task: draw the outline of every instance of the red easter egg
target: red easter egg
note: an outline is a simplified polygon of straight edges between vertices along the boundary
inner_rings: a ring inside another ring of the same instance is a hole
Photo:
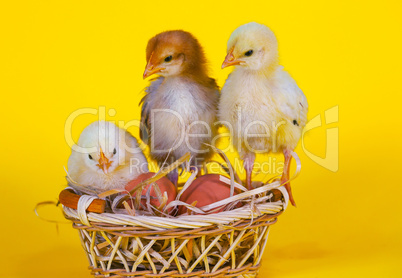
[[[195,207],[199,208],[208,205],[225,199],[230,197],[230,185],[220,181],[220,175],[216,174],[206,174],[195,179],[189,187],[183,193],[179,200],[191,205],[193,202],[197,201]],[[187,208],[184,206],[179,206],[179,214],[187,213]],[[215,211],[216,207],[213,212],[219,212],[223,210],[223,206],[221,209]],[[234,193],[236,196],[236,188]]]
[[[158,186],[163,196],[166,191],[168,198],[167,204],[168,203],[176,199],[177,193],[176,188],[172,182],[166,177],[163,177],[155,182]],[[152,177],[156,174],[152,172],[147,172],[149,173],[144,173],[140,175],[135,179],[129,182],[124,188],[129,191],[137,185],[143,181]],[[160,204],[153,186],[150,191],[150,197],[151,195],[150,203],[155,207],[159,207]],[[142,196],[146,196],[147,191],[150,185],[150,183],[143,188],[142,192]],[[141,203],[146,207],[146,200],[142,198]],[[128,202],[130,205],[131,206],[130,202]]]

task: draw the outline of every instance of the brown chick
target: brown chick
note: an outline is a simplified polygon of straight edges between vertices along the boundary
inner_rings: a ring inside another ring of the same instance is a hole
[[[155,74],[160,76],[153,80],[146,90],[146,95],[142,100],[141,129],[140,136],[143,141],[149,145],[151,155],[160,165],[168,158],[167,162],[170,163],[179,158],[189,151],[192,155],[191,165],[200,167],[211,154],[210,149],[204,143],[211,144],[213,138],[216,133],[215,123],[219,96],[219,89],[214,79],[209,77],[207,71],[207,62],[202,48],[197,39],[187,31],[175,30],[160,33],[149,40],[146,50],[146,56],[147,64],[143,75],[144,79]],[[168,177],[177,186],[178,172],[174,171]]]

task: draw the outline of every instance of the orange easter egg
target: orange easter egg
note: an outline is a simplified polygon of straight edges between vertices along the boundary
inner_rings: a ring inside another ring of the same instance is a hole
[[[155,182],[158,186],[162,195],[166,192],[168,197],[167,203],[168,203],[176,199],[177,193],[176,188],[172,182],[166,177],[163,177]],[[129,191],[137,185],[143,181],[152,177],[156,174],[152,172],[147,172],[149,173],[144,173],[140,175],[135,179],[129,182],[124,188]],[[150,191],[150,197],[151,195],[150,203],[155,207],[159,207],[160,204],[153,186]],[[146,196],[150,183],[143,188],[141,196]],[[141,203],[146,207],[146,200],[142,198]]]
[[[195,179],[189,187],[183,193],[179,200],[191,205],[193,202],[197,201],[195,207],[199,208],[208,205],[225,199],[230,197],[230,185],[220,181],[220,175],[216,174],[206,174]],[[187,213],[187,208],[184,206],[179,206],[179,214]],[[223,206],[222,208],[213,212],[219,212],[223,210]],[[236,195],[236,188],[235,193]]]

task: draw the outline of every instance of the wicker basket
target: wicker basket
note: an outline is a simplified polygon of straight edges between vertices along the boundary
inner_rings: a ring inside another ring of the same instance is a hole
[[[279,181],[263,187],[276,188],[280,194],[279,200],[274,200],[265,194],[263,202],[258,202],[258,194],[254,196],[253,201],[239,208],[227,211],[206,215],[183,215],[171,218],[152,216],[132,216],[124,214],[103,213],[99,214],[85,211],[96,197],[83,195],[79,198],[77,210],[63,206],[65,217],[73,222],[73,227],[78,230],[82,245],[89,260],[91,273],[96,277],[255,277],[261,265],[261,260],[268,238],[270,226],[276,222],[278,216],[286,209],[288,198],[286,190],[279,186]]]

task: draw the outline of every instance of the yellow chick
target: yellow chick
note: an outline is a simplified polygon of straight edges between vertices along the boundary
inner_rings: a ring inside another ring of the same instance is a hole
[[[306,124],[308,106],[307,99],[294,80],[279,64],[278,57],[278,44],[274,33],[264,25],[252,22],[238,27],[231,35],[227,44],[227,55],[221,67],[235,66],[234,70],[229,76],[221,92],[221,97],[219,105],[219,119],[225,123],[233,133],[233,143],[241,155],[246,173],[246,182],[249,189],[251,189],[251,175],[254,164],[256,153],[282,152],[285,158],[283,174],[281,180],[289,194],[291,203],[295,205],[289,182],[289,176],[291,153],[295,148],[302,134],[302,130]]]
[[[122,189],[130,181],[136,178],[139,174],[148,172],[148,164],[146,159],[135,138],[125,130],[121,129],[111,122],[103,121],[96,121],[85,128],[81,134],[77,145],[73,146],[71,154],[68,161],[68,172],[71,179],[81,185],[92,188],[99,191],[105,191],[111,189]]]

